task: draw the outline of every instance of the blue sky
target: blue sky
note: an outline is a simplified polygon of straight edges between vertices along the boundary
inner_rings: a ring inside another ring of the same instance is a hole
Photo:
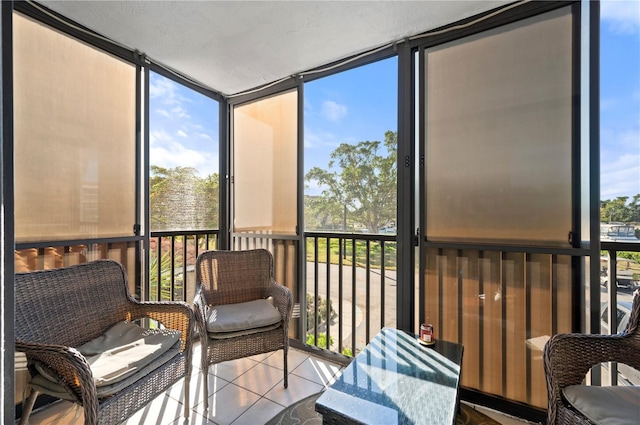
[[[342,143],[354,144],[363,141],[384,141],[384,135],[387,130],[397,131],[397,58],[394,57],[362,67],[307,83],[304,87],[304,126],[305,172],[315,166],[326,168],[330,160],[330,153]],[[317,193],[316,188],[310,187],[309,193]]]
[[[601,7],[601,199],[612,199],[619,196],[631,196],[640,193],[640,0],[603,0]],[[385,131],[397,129],[397,59],[393,58],[304,84],[305,172],[314,166],[327,167],[329,155],[340,143],[355,143],[365,140],[383,140]],[[151,100],[150,123],[151,163],[165,167],[190,166],[197,168],[202,176],[218,172],[218,103],[152,72],[150,92]],[[311,187],[309,193],[317,193],[319,189]]]
[[[601,199],[613,199],[619,196],[632,196],[640,193],[640,0],[610,1],[605,0],[601,4],[601,162]]]
[[[196,168],[202,177],[218,172],[219,118],[219,107],[218,102],[185,87],[155,73],[150,73],[150,163],[167,168],[173,168],[179,166],[187,166]]]

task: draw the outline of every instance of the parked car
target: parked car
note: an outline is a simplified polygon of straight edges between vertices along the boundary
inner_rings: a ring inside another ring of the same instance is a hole
[[[600,240],[603,242],[640,242],[636,235],[634,226],[630,224],[612,222],[610,223],[602,223],[600,229]]]
[[[640,282],[637,275],[629,271],[622,271],[618,270],[616,273],[616,283],[618,288],[625,288],[633,291],[634,290],[640,288]],[[601,285],[607,288],[609,281],[609,277],[605,270],[601,275]]]
[[[628,301],[618,301],[617,304],[617,313],[616,311],[618,325],[616,331],[613,333],[619,333],[623,331],[627,326],[631,315],[632,302]],[[601,303],[601,334],[609,334],[608,309],[608,303]]]
[[[389,226],[390,227],[384,226],[386,227],[382,227],[379,229],[379,233],[386,234],[396,234],[397,229],[396,228],[394,225],[393,227]]]
[[[619,363],[618,368],[619,377],[618,384],[621,385],[640,385],[640,371],[637,370],[625,364]],[[618,301],[616,314],[618,325],[616,331],[613,333],[620,333],[626,329],[630,319],[632,306],[632,302],[628,301]],[[601,303],[601,334],[609,334],[608,311],[608,307],[607,303]],[[604,370],[609,371],[608,365],[604,364]]]

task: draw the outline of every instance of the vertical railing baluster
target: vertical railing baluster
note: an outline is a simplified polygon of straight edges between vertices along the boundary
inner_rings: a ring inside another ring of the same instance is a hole
[[[188,235],[183,235],[183,239],[182,244],[183,248],[182,257],[182,301],[187,301],[187,292],[186,288],[187,276],[187,263],[188,251],[187,253],[188,247]]]
[[[318,272],[319,268],[318,264],[319,260],[318,251],[318,242],[319,238],[315,236],[314,241],[314,342],[315,346],[318,346],[318,323],[319,325],[318,314],[319,309],[318,307],[319,293],[318,289],[319,285]]]
[[[366,292],[365,303],[366,329],[365,344],[368,344],[370,340],[370,317],[371,303],[370,305],[371,297],[371,279],[370,256],[370,241],[371,240],[367,239],[365,244],[366,248]]]
[[[607,287],[608,295],[608,303],[609,305],[608,312],[609,334],[617,334],[618,325],[617,310],[617,250],[608,250],[608,283]],[[618,365],[614,362],[609,363],[610,371],[610,384],[615,387],[618,383]]]
[[[351,240],[352,248],[352,323],[352,348],[354,358],[357,352],[356,341],[357,326],[356,323],[356,291],[357,287],[356,270],[356,241],[354,236]]]
[[[329,349],[331,348],[330,330],[331,308],[331,298],[330,285],[331,275],[330,271],[331,265],[331,244],[330,246],[331,240],[329,236],[326,239],[326,300],[326,340],[324,348]]]
[[[170,267],[170,289],[169,300],[174,301],[175,276],[175,236],[171,236],[170,240],[171,242],[171,253],[170,258],[171,262]]]
[[[343,286],[343,256],[344,254],[343,249],[344,249],[343,245],[344,237],[340,236],[338,239],[338,307],[339,312],[338,315],[338,352],[341,353],[343,352]]]
[[[381,291],[380,289],[381,299],[380,305],[381,311],[381,328],[385,327],[385,283],[385,241],[381,239],[380,246],[381,265],[380,268],[380,279]]]
[[[161,297],[162,265],[162,237],[158,237],[157,242],[157,269],[156,292],[156,301],[161,301]]]

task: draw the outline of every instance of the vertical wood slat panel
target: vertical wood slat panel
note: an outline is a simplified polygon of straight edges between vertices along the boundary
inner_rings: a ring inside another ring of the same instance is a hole
[[[506,396],[511,399],[518,400],[526,400],[526,302],[525,279],[525,255],[520,253],[506,253],[503,265],[503,279],[505,290],[504,296],[506,301],[506,367]]]
[[[286,240],[272,240],[271,249],[274,259],[274,277],[277,282],[291,290],[294,304],[300,304],[301,302],[298,291],[297,284],[297,271],[296,267],[297,257],[296,245],[294,241]],[[289,336],[297,339],[300,322],[300,318],[291,318],[289,330]]]
[[[435,325],[437,338],[463,343],[465,350],[462,381],[463,386],[542,408],[546,407],[546,385],[542,364],[542,351],[548,337],[556,332],[571,332],[572,281],[571,257],[546,254],[529,254],[513,252],[441,250],[437,248],[427,248],[425,262],[425,320]]]
[[[483,360],[481,373],[482,391],[492,394],[504,396],[502,387],[503,341],[502,336],[503,328],[502,324],[503,310],[502,306],[501,269],[501,256],[499,252],[488,251],[483,253],[483,258],[479,260],[480,270],[480,276],[482,280],[485,297],[483,307],[484,314],[482,323],[483,339]]]
[[[439,303],[439,278],[438,255],[438,249],[429,248],[426,252],[425,266],[425,289],[424,294],[425,298],[424,302],[425,310],[425,317],[422,318],[423,322],[433,324],[435,334],[438,338],[442,338],[442,328],[438,319],[440,306]]]
[[[479,251],[465,251],[462,256],[458,258],[459,264],[459,268],[462,278],[462,297],[463,301],[462,310],[462,343],[465,348],[465,352],[463,358],[463,364],[462,385],[468,387],[478,388],[480,381],[480,325],[481,321],[480,310],[480,293],[478,271],[478,263]]]
[[[284,285],[291,290],[294,304],[301,303],[301,298],[298,289],[298,283],[297,278],[298,274],[297,267],[297,262],[298,252],[297,248],[298,244],[294,241],[287,241],[286,252],[287,264],[285,273],[286,279],[285,277],[286,284]],[[300,318],[290,320],[289,332],[289,336],[293,338],[297,338],[299,334],[299,329],[301,325]]]
[[[527,284],[530,289],[530,326],[528,344],[530,363],[526,365],[530,371],[530,397],[527,402],[542,409],[547,406],[546,385],[542,358],[544,345],[552,332],[552,271],[551,256],[547,254],[531,254],[527,269]]]
[[[572,258],[569,256],[558,256],[554,268],[554,284],[557,309],[556,313],[557,321],[555,325],[557,329],[555,333],[568,333],[572,331],[572,311],[573,307],[572,302],[572,288],[571,284],[572,280]]]
[[[443,339],[451,342],[460,343],[458,332],[459,315],[458,300],[458,262],[456,250],[444,250],[443,254],[440,258],[442,275],[441,280],[442,287],[441,292],[443,296],[441,302],[441,315],[443,323],[441,323]]]

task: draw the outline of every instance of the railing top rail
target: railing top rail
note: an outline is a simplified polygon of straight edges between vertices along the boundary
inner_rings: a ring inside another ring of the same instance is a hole
[[[386,234],[364,233],[333,232],[324,232],[319,231],[315,232],[304,232],[304,237],[321,238],[328,238],[345,239],[349,240],[354,239],[358,240],[387,241],[391,241],[395,242],[397,238],[395,234]]]
[[[606,250],[622,251],[635,252],[640,252],[640,240],[638,243],[630,242],[601,242],[601,249]]]
[[[127,236],[125,237],[112,237],[90,238],[84,239],[62,240],[53,240],[37,242],[21,242],[15,244],[15,249],[19,250],[35,248],[61,247],[68,246],[102,244],[114,243],[143,241],[143,236]]]
[[[188,230],[166,231],[154,231],[150,232],[150,237],[160,237],[183,236],[200,235],[217,234],[221,233],[219,229],[209,229],[205,230]]]

